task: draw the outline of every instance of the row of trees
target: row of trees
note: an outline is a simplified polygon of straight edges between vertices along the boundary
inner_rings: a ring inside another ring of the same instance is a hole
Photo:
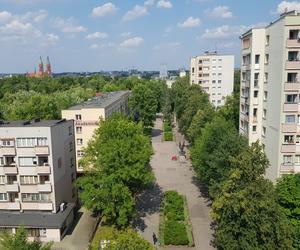
[[[268,160],[258,142],[248,147],[247,140],[238,133],[239,102],[239,90],[237,86],[232,97],[227,98],[225,106],[218,110],[214,110],[199,87],[188,85],[188,79],[180,79],[172,86],[173,104],[178,121],[179,127],[191,143],[191,154],[193,166],[198,177],[202,184],[207,190],[209,196],[212,200],[212,216],[216,223],[215,243],[218,249],[300,249],[299,244],[300,179],[299,175],[293,175],[281,178],[276,186],[264,177],[265,171],[269,164]],[[237,73],[235,82],[239,82]]]

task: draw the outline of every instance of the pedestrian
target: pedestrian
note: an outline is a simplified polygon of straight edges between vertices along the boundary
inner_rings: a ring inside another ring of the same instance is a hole
[[[155,246],[158,240],[157,239],[157,238],[156,234],[153,232],[153,236],[152,234],[153,239],[153,243]]]

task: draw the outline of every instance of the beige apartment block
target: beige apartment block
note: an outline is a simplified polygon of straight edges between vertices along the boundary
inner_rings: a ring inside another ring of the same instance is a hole
[[[287,174],[300,172],[300,85],[299,81],[300,67],[299,55],[300,53],[300,15],[295,11],[291,11],[283,14],[276,20],[269,25],[263,28],[249,30],[241,36],[242,46],[241,89],[240,118],[240,132],[248,137],[250,144],[255,141],[259,140],[263,145],[270,164],[266,174],[268,178],[274,181],[282,175]]]
[[[35,120],[30,121],[0,122],[0,228],[9,230],[14,233],[17,227],[24,225],[28,232],[29,237],[34,238],[38,237],[42,241],[60,241],[65,234],[69,226],[73,222],[74,209],[77,198],[74,183],[76,177],[75,160],[74,135],[73,121],[60,120],[46,121]]]
[[[226,100],[226,97],[231,95],[233,91],[234,79],[234,55],[219,55],[215,52],[207,52],[203,55],[191,58],[190,65],[190,84],[196,84],[200,85],[205,92],[209,94],[210,102],[217,108],[224,105]]]
[[[75,136],[76,162],[77,173],[83,173],[83,169],[80,165],[79,162],[83,155],[83,150],[88,144],[89,140],[93,137],[94,131],[98,128],[100,119],[104,120],[116,112],[128,114],[128,102],[131,92],[126,90],[127,91],[119,91],[107,93],[101,95],[75,106],[71,107],[66,110],[62,110],[62,117],[68,120],[75,120],[74,132]]]

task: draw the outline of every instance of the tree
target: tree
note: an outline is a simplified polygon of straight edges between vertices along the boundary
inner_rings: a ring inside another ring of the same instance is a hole
[[[120,226],[127,225],[134,212],[134,197],[141,192],[153,181],[154,177],[149,164],[152,153],[152,148],[150,138],[144,135],[141,124],[136,124],[120,114],[115,114],[105,121],[101,121],[98,129],[94,132],[94,136],[85,150],[85,154],[81,161],[82,165],[88,173],[87,175],[78,179],[78,187],[82,190],[79,194],[84,206],[96,212],[100,212],[108,218],[110,222],[114,223]]]
[[[276,186],[276,189],[278,193],[278,204],[282,207],[285,214],[289,220],[292,228],[293,242],[293,247],[296,249],[300,249],[300,174],[296,174],[294,175],[287,175],[282,177],[278,182]]]
[[[5,232],[0,235],[0,248],[4,250],[50,250],[52,245],[52,243],[48,243],[44,245],[40,242],[36,240],[32,241],[34,242],[29,242],[27,238],[27,234],[25,229],[23,228],[25,227],[22,227],[18,228],[15,234],[10,234],[12,233]]]
[[[218,249],[292,249],[292,244],[289,224],[279,205],[276,202],[277,196],[272,183],[264,178],[259,178],[244,188],[235,192],[224,192],[213,202],[213,218],[217,223],[215,242]]]
[[[116,240],[108,247],[108,250],[135,250],[139,249],[144,250],[152,250],[153,248],[151,244],[147,241],[145,240],[139,235],[134,231],[132,229],[128,228],[128,229],[123,231],[118,235]]]
[[[154,92],[148,85],[144,84],[138,84],[133,88],[132,92],[132,96],[130,99],[129,104],[131,111],[132,115],[137,121],[141,121],[144,127],[151,127],[153,126],[153,122],[155,119],[157,108],[158,103]]]
[[[192,163],[200,180],[205,187],[209,189],[209,193],[211,197],[215,197],[219,192],[223,181],[227,179],[230,173],[232,166],[230,161],[231,157],[237,156],[247,145],[246,141],[238,132],[230,121],[226,121],[223,117],[216,116],[211,123],[206,124],[200,137],[196,141],[195,145],[191,148]]]

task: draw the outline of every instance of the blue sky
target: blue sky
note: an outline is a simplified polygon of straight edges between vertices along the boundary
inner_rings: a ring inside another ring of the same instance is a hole
[[[154,0],[110,0],[106,1],[98,0],[0,0],[0,72],[21,72],[32,71],[36,65],[40,55],[45,57],[49,54],[54,72],[75,71],[126,70],[133,67],[142,70],[158,70],[161,64],[167,64],[169,69],[176,69],[180,67],[188,68],[189,58],[202,53],[207,50],[216,50],[220,53],[236,55],[236,66],[240,60],[240,50],[239,35],[253,26],[266,24],[277,18],[280,12],[287,8],[300,10],[300,1],[254,0]]]

